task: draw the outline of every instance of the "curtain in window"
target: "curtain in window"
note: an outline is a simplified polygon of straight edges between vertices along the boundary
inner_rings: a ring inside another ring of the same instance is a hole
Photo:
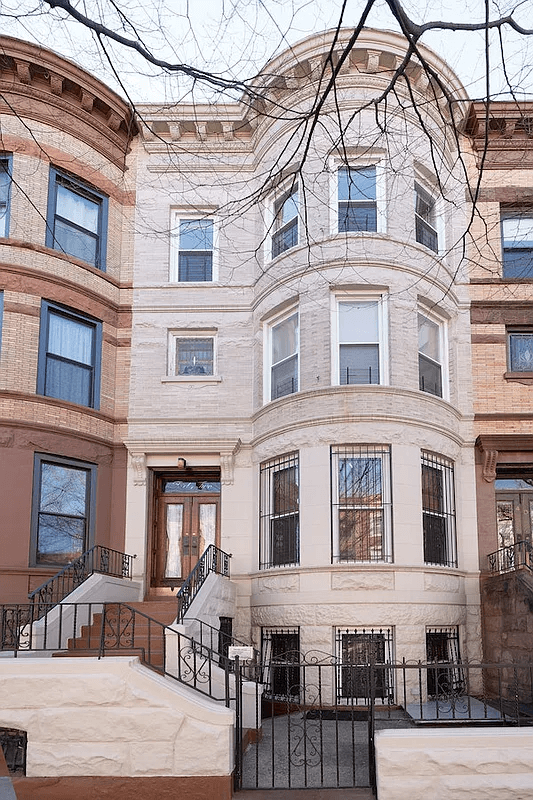
[[[98,232],[98,221],[100,204],[88,198],[77,193],[66,187],[59,184],[57,187],[57,200],[56,211],[58,215],[82,228],[95,234]]]
[[[183,504],[168,504],[166,511],[166,532],[167,546],[165,570],[164,574],[166,578],[180,577],[182,572],[181,565],[181,542],[183,527]]]
[[[88,406],[92,405],[92,390],[94,339],[95,331],[94,327],[60,314],[50,312],[49,319],[45,390],[46,396],[67,400]]]

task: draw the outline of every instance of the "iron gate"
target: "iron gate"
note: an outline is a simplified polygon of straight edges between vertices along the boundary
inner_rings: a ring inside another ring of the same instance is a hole
[[[375,687],[381,687],[387,679],[382,666],[343,664],[333,657],[308,653],[305,658],[289,653],[285,659],[270,660],[268,664],[247,666],[245,676],[241,666],[236,664],[237,713],[238,723],[235,781],[235,789],[332,788],[368,787],[373,785],[373,705],[390,702],[384,695],[376,697]],[[253,703],[245,695],[243,703],[243,682],[247,678],[247,691],[256,690]],[[250,720],[250,708],[253,704],[255,718]]]

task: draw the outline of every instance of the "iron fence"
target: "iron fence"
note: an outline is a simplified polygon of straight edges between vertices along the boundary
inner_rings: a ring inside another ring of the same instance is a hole
[[[230,555],[211,544],[206,549],[189,575],[180,588],[177,595],[178,605],[177,616],[178,622],[182,622],[191,604],[201,588],[206,579],[210,573],[215,573],[226,577],[230,576]]]

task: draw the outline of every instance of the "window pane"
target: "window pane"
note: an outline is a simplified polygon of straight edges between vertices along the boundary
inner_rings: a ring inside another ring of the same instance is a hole
[[[298,459],[297,454],[263,463],[260,470],[261,493],[260,500],[260,528],[261,532],[260,551],[260,569],[298,563],[299,559],[299,524]]]
[[[353,342],[364,343],[377,342],[379,338],[378,329],[378,306],[377,302],[343,302],[338,305],[339,311],[339,336],[341,342]]]
[[[295,314],[272,327],[272,363],[275,364],[292,355],[297,352],[298,322],[298,315]]]
[[[376,167],[373,166],[358,168],[342,168],[338,170],[338,199],[341,201],[353,201],[376,200]]]
[[[279,364],[272,367],[271,374],[271,400],[276,399],[298,391],[298,357],[294,356],[286,360]]]
[[[339,232],[362,231],[368,231],[372,232],[377,230],[377,211],[375,203],[371,204],[360,203],[351,205],[344,202],[339,202],[339,211],[338,228]]]
[[[273,258],[298,244],[298,220],[294,219],[291,223],[287,225],[273,235],[272,240],[272,258]]]
[[[44,512],[78,516],[85,516],[86,508],[86,495],[88,476],[87,471],[51,463],[41,463],[41,480],[40,511]]]
[[[178,260],[178,270],[179,268],[178,280],[182,282],[187,281],[212,281],[212,262],[213,256],[212,252],[180,252]]]
[[[178,375],[213,375],[213,338],[200,339],[186,338],[176,340],[176,363]]]
[[[433,226],[434,226],[434,214],[435,204],[433,199],[431,196],[418,186],[416,186],[416,214],[423,220]]]
[[[92,407],[92,384],[93,372],[92,368],[60,360],[49,354],[46,360],[46,368],[44,390],[45,396],[56,398]]]
[[[433,467],[423,464],[422,467],[422,500],[424,510],[441,513],[443,513],[444,509],[443,474],[439,468]]]
[[[503,238],[505,248],[510,248],[514,247],[521,248],[533,248],[533,216],[526,216],[507,217],[502,220]]]
[[[297,468],[294,466],[279,470],[273,473],[273,504],[273,514],[284,514],[296,511],[298,510],[298,495]]]
[[[92,365],[93,357],[94,326],[86,324],[80,321],[50,311],[49,317],[48,340],[48,352],[88,365]]]
[[[512,371],[522,371],[533,372],[533,334],[524,333],[520,334],[510,334],[510,367]]]
[[[65,564],[79,557],[85,551],[85,538],[86,526],[85,519],[68,518],[45,514],[39,514],[39,524],[37,550],[37,563]]]
[[[275,219],[276,227],[281,227],[298,215],[298,190],[296,189],[287,198],[275,204]]]
[[[380,379],[379,372],[379,350],[378,345],[340,345],[340,385],[359,384],[379,384]]]
[[[439,325],[435,322],[420,314],[419,313],[418,318],[419,351],[435,361],[440,361],[440,346]]]
[[[366,458],[339,458],[339,502],[357,503],[359,505],[372,505],[381,504],[382,480],[382,463],[380,458],[364,457]]]
[[[65,219],[95,234],[98,232],[98,223],[100,207],[100,203],[78,193],[58,182],[57,191],[57,198],[56,213]]]
[[[419,386],[420,390],[437,396],[442,397],[442,377],[440,364],[439,365],[419,354]]]
[[[54,248],[72,256],[80,259],[94,266],[96,262],[97,245],[98,239],[89,234],[79,230],[56,218],[54,234],[55,244]]]
[[[213,220],[207,219],[201,219],[199,220],[184,220],[180,221],[179,232],[179,244],[180,250],[213,250]]]
[[[11,178],[8,171],[9,167],[9,163],[7,159],[0,159],[0,237],[4,237],[7,235],[8,223],[9,191],[11,182]]]

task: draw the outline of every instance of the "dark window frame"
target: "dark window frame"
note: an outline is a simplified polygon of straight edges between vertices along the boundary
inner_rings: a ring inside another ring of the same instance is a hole
[[[32,509],[30,544],[30,566],[50,566],[60,567],[70,562],[38,560],[38,555],[40,515],[47,513],[41,510],[42,480],[42,465],[47,464],[55,465],[69,469],[84,471],[88,474],[88,479],[85,492],[85,514],[82,518],[76,515],[76,519],[85,519],[85,531],[83,547],[79,555],[94,546],[96,507],[97,473],[97,465],[92,463],[66,457],[44,453],[34,453]],[[59,514],[51,514],[55,516],[62,516]]]
[[[91,382],[89,403],[80,402],[63,397],[55,397],[54,399],[62,400],[98,410],[100,406],[100,395],[102,344],[102,322],[94,318],[68,307],[43,299],[41,303],[41,317],[38,362],[37,383],[37,394],[49,397],[54,397],[46,392],[48,361],[52,359],[81,366],[86,369],[91,370]],[[94,329],[92,360],[92,364],[88,365],[81,362],[74,361],[49,353],[49,330],[51,313],[57,315],[86,326],[90,326]]]
[[[12,173],[12,168],[13,158],[11,153],[5,153],[3,151],[0,155],[0,170],[6,174],[8,178],[5,205],[5,212],[2,216],[5,220],[5,229],[3,234],[0,234],[0,238],[9,238],[10,217],[11,207]]]
[[[392,461],[390,445],[336,445],[331,447],[332,545],[332,563],[393,563],[392,504]],[[351,461],[369,462],[364,473],[358,473],[355,477],[359,482],[356,486],[342,463]],[[376,489],[366,502],[359,502],[367,484]],[[379,462],[379,470],[377,466],[375,462]],[[378,535],[374,532],[377,527]]]
[[[422,451],[421,462],[422,518],[424,554],[424,564],[457,568],[456,518],[454,465],[452,461],[442,456],[426,451]]]
[[[336,703],[341,704],[352,704],[356,701],[369,699],[372,686],[374,693],[374,699],[384,704],[394,703],[394,671],[386,666],[393,663],[394,636],[392,627],[378,628],[362,628],[336,628],[335,633],[337,667],[336,672]]]
[[[428,665],[432,664],[437,666],[428,666],[427,673],[427,691],[429,699],[443,699],[457,697],[464,694],[465,684],[463,671],[460,666],[461,660],[460,654],[459,627],[454,626],[450,627],[432,627],[426,629],[426,661]]]
[[[106,272],[107,241],[108,227],[108,197],[76,176],[52,166],[50,168],[47,213],[47,220],[45,244],[52,249],[78,259],[103,272]],[[58,213],[58,186],[62,186],[73,194],[87,199],[98,205],[98,220],[96,233],[87,229],[64,217]],[[63,249],[56,238],[56,221],[63,223],[69,228],[91,238],[95,241],[95,263],[85,260],[75,253],[71,253]]]
[[[299,475],[299,452],[292,452],[265,462],[260,465],[260,532],[259,569],[265,569],[298,565],[300,561]]]
[[[261,631],[261,662],[264,672],[262,677],[263,687],[263,697],[273,700],[298,702],[300,697],[301,678],[300,671],[301,652],[300,647],[300,628],[277,628],[263,627]]]
[[[415,236],[417,243],[421,244],[427,248],[438,254],[439,250],[439,239],[437,225],[436,200],[426,189],[417,182],[415,182]]]
[[[533,328],[525,328],[521,329],[517,328],[507,329],[507,357],[508,369],[510,373],[523,374],[521,373],[533,374]],[[522,337],[529,337],[532,345],[532,355],[527,369],[522,368],[517,364],[517,360],[513,355],[513,337],[519,338]]]

